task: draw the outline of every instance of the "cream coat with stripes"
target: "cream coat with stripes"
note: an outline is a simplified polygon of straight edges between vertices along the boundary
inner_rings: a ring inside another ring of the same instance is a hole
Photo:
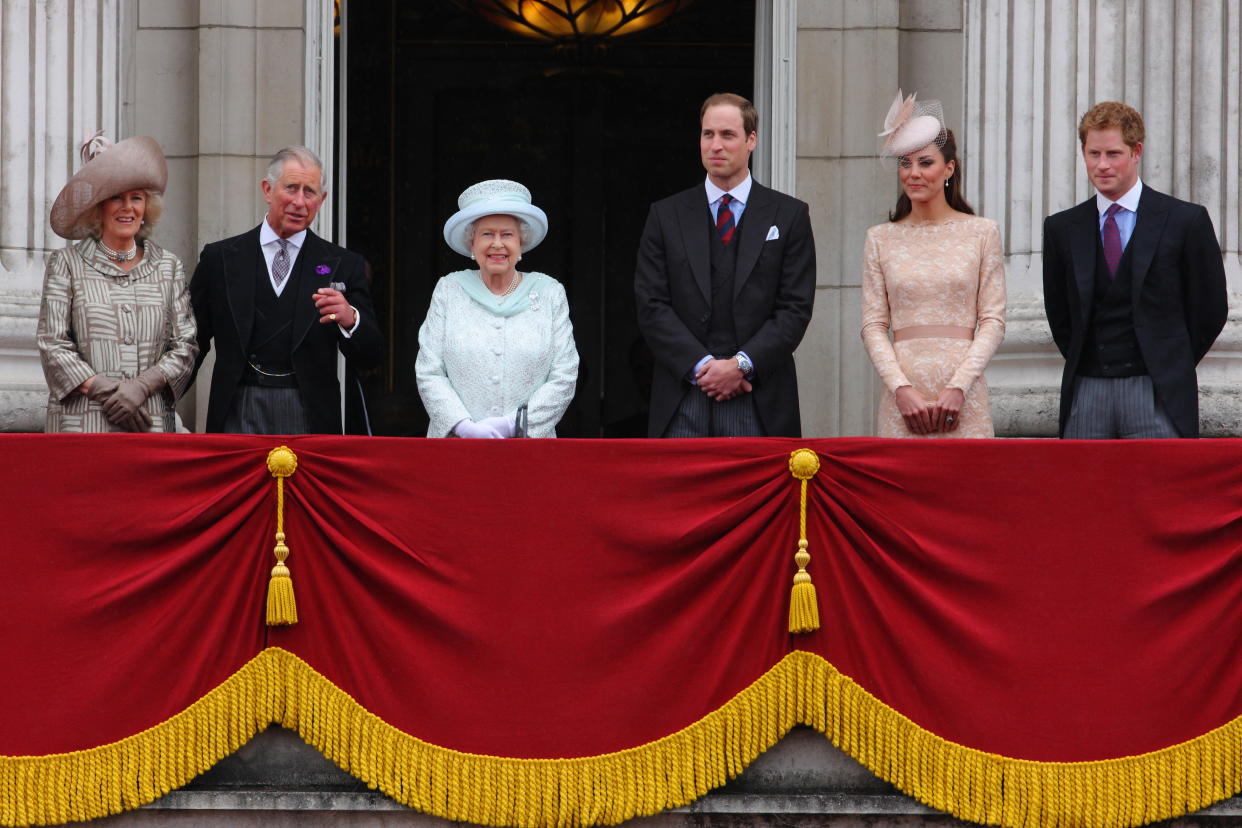
[[[51,253],[47,266],[36,338],[49,391],[45,432],[105,432],[122,430],[108,422],[99,405],[76,390],[87,379],[99,373],[122,381],[156,365],[169,380],[164,391],[147,399],[145,407],[153,422],[151,431],[175,431],[174,402],[188,388],[197,351],[195,322],[189,306],[186,277],[179,258],[147,240],[143,260],[126,274],[100,253],[98,243],[90,238]]]

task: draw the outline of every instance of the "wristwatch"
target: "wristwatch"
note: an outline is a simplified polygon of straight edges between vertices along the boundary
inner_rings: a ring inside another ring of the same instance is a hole
[[[739,352],[734,357],[744,377],[749,377],[753,371],[753,365],[750,359],[743,353]]]

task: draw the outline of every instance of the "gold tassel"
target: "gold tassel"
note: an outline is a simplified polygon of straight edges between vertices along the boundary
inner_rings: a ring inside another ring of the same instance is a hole
[[[817,454],[812,450],[803,448],[790,452],[789,467],[791,474],[800,481],[800,537],[795,559],[798,570],[794,577],[791,592],[788,629],[790,633],[799,634],[811,632],[820,629],[817,594],[811,578],[806,568],[810,560],[806,530],[807,481],[819,471],[820,462]]]
[[[296,604],[290,570],[285,563],[290,551],[285,542],[286,537],[283,528],[284,506],[284,480],[293,474],[297,466],[296,456],[287,446],[280,446],[270,451],[267,458],[267,468],[277,482],[277,527],[274,552],[277,562],[272,569],[268,587],[266,607],[266,624],[270,626],[284,626],[296,624],[298,620]]]

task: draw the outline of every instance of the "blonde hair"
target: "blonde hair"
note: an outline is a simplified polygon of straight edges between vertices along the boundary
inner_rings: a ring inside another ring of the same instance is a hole
[[[144,212],[143,222],[135,238],[137,242],[143,242],[150,237],[162,214],[163,206],[162,194],[156,191],[148,189],[141,189],[145,196],[146,204]],[[97,241],[101,239],[102,233],[102,200],[84,218],[82,224],[88,231],[90,236]]]

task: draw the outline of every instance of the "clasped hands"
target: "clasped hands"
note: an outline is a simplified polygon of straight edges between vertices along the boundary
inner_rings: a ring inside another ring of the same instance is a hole
[[[478,421],[463,419],[453,428],[453,434],[458,437],[463,438],[487,439],[510,438],[514,437],[515,427],[514,418],[503,416],[495,416]]]
[[[699,388],[713,400],[721,402],[752,391],[752,385],[744,376],[736,359],[713,359],[707,361],[699,370],[696,375]]]
[[[128,432],[141,433],[150,430],[153,420],[144,407],[145,400],[163,389],[168,380],[159,368],[152,367],[131,379],[117,380],[104,374],[97,374],[85,381],[78,389],[93,401],[99,404],[108,422]]]
[[[934,401],[930,401],[911,386],[901,386],[896,389],[895,395],[897,407],[907,427],[912,433],[922,435],[934,433],[955,431],[959,426],[961,409],[964,404],[964,392],[957,388],[945,388]]]

